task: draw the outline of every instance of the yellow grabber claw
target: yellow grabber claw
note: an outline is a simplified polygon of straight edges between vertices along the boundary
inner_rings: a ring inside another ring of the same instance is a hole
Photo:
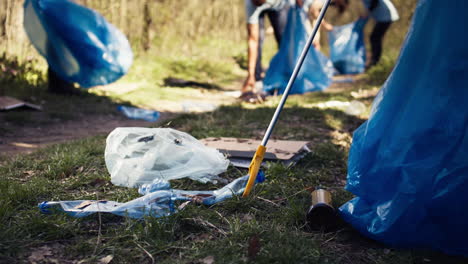
[[[266,147],[262,145],[259,145],[252,159],[251,163],[249,167],[249,178],[242,197],[247,197],[250,193],[254,185],[261,165],[266,151]]]

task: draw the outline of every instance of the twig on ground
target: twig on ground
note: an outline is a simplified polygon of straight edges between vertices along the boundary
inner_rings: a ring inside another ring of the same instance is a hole
[[[303,192],[307,191],[310,192],[314,189],[310,187],[309,187],[307,188],[306,188],[291,195],[284,198],[277,199],[272,201],[273,202],[278,202],[282,201],[287,200],[290,198],[300,194]]]
[[[200,218],[187,218],[189,219],[200,224],[211,228],[214,229],[220,233],[225,236],[227,236],[227,233],[225,231],[211,223],[206,220],[204,220]]]
[[[97,203],[98,213],[97,211],[98,217],[98,221],[99,225],[98,230],[98,235],[97,239],[96,244],[93,251],[93,256],[95,256],[98,248],[101,243],[101,239],[102,233],[101,234],[102,226],[102,222],[101,215],[99,207],[99,203]],[[98,195],[96,192],[96,200],[99,201]]]
[[[259,196],[255,197],[260,200],[264,201],[278,207],[279,207],[281,206],[277,204],[270,200],[263,198]]]
[[[153,264],[155,263],[155,260],[153,256],[143,247],[135,241],[133,242],[150,258]]]
[[[228,224],[231,225],[230,221],[220,213],[218,211],[214,210],[220,217],[220,218]]]

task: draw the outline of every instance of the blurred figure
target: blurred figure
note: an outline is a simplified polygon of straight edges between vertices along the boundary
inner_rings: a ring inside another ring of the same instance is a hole
[[[262,80],[263,69],[261,64],[262,52],[262,47],[265,35],[264,18],[267,15],[273,28],[276,41],[279,47],[281,39],[287,20],[287,16],[290,5],[288,0],[245,0],[247,20],[248,42],[248,75],[241,89],[241,98],[245,98],[254,94],[256,82]]]
[[[245,0],[247,19],[248,43],[248,75],[243,84],[241,98],[248,97],[254,94],[257,82],[262,80],[263,68],[261,64],[262,54],[262,48],[265,35],[264,18],[267,15],[274,31],[274,36],[279,47],[282,35],[287,22],[288,11],[291,5],[296,5],[305,9],[314,20],[317,18],[325,0]],[[332,30],[333,26],[323,20],[322,25],[326,30]],[[320,36],[315,37],[314,46],[320,50]]]
[[[377,64],[381,58],[382,50],[382,45],[384,36],[393,22],[397,21],[399,19],[399,15],[393,3],[389,0],[361,0],[366,8],[366,12],[363,17],[371,16],[376,22],[373,30],[370,36],[371,48],[371,58],[367,66],[367,68],[371,67]],[[335,0],[335,6],[340,10],[344,11],[348,6],[350,0]]]
[[[312,21],[312,26],[315,24],[322,8],[325,2],[325,0],[297,0],[297,5],[304,8],[304,9],[308,14],[310,18]],[[320,39],[321,37],[320,30],[318,30],[316,35],[314,39],[312,45],[318,50],[322,49],[321,48]],[[323,19],[320,27],[326,30],[329,31],[333,30],[333,26],[324,19]],[[311,28],[310,31],[312,30]]]

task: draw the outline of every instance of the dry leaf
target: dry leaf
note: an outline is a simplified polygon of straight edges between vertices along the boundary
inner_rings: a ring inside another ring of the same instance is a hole
[[[214,258],[213,256],[209,256],[205,257],[206,258],[200,260],[201,263],[206,264],[213,264],[215,263]]]
[[[113,259],[113,255],[108,255],[108,256],[101,258],[98,263],[101,264],[109,264]]]
[[[249,240],[248,251],[248,258],[251,259],[255,258],[259,252],[261,247],[260,242],[260,241],[257,235],[253,235]]]
[[[34,171],[30,170],[29,170],[22,172],[28,176],[34,176]]]
[[[52,256],[52,251],[50,247],[46,246],[42,246],[42,247],[35,249],[28,258],[28,261],[33,264],[39,263],[48,257],[48,256]]]
[[[244,214],[242,217],[242,221],[245,222],[251,221],[253,218],[253,216],[249,214]]]

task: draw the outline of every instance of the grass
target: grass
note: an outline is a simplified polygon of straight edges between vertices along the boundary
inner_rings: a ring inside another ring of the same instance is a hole
[[[217,263],[364,263],[394,264],[427,263],[466,263],[466,259],[453,258],[434,252],[394,249],[366,239],[344,223],[338,231],[327,233],[309,230],[305,224],[305,215],[310,203],[309,187],[324,186],[332,192],[334,206],[338,207],[353,197],[343,189],[346,175],[347,155],[353,131],[365,121],[366,116],[356,117],[350,116],[337,109],[317,109],[315,104],[331,100],[354,101],[351,91],[370,90],[381,85],[393,67],[396,56],[393,51],[385,54],[381,64],[371,70],[363,79],[348,90],[329,93],[315,93],[302,96],[290,96],[272,138],[311,141],[312,152],[292,168],[271,162],[266,170],[267,182],[256,186],[252,196],[244,199],[236,197],[211,207],[191,204],[177,214],[159,219],[148,218],[140,221],[105,214],[76,219],[61,213],[46,215],[40,214],[37,204],[43,201],[83,199],[106,199],[124,202],[139,197],[137,190],[112,186],[104,161],[105,138],[100,136],[54,145],[28,155],[9,157],[0,155],[0,263],[24,262],[32,256],[42,257],[38,263],[96,263],[105,256],[113,256],[112,263],[210,263],[210,259]],[[160,52],[156,47],[138,56],[129,74],[116,84],[117,87],[93,89],[81,97],[54,96],[45,92],[44,68],[37,70],[35,60],[21,64],[3,58],[0,66],[16,71],[3,71],[0,81],[0,92],[45,106],[44,115],[38,116],[32,112],[1,113],[0,121],[22,126],[26,123],[40,125],[82,118],[96,114],[115,114],[115,104],[125,103],[157,109],[163,101],[179,103],[187,99],[200,100],[217,95],[218,91],[206,91],[194,88],[178,88],[166,87],[163,80],[167,77],[181,78],[214,84],[224,88],[238,85],[245,73],[242,69],[245,65],[245,47],[235,42],[201,38],[191,41],[180,41],[168,52]],[[223,106],[212,112],[200,114],[182,114],[160,125],[185,131],[198,138],[223,136],[261,138],[279,99],[274,98],[261,105],[231,104]],[[172,187],[183,189],[214,189],[220,185],[203,184],[189,180],[172,181]],[[229,180],[245,175],[246,171],[230,167],[222,176]],[[401,41],[403,26],[393,27],[387,40]],[[264,59],[265,66],[275,51],[274,41],[267,41]],[[0,133],[15,133],[10,127],[0,126]],[[373,97],[359,99],[369,107]],[[401,6],[415,4],[396,1]],[[169,37],[165,45],[172,44]]]
[[[111,184],[104,160],[105,138],[99,136],[51,146],[28,155],[11,157],[0,156],[0,258],[0,262],[14,262],[38,255],[60,263],[75,261],[94,263],[109,255],[113,255],[113,263],[197,263],[207,263],[211,258],[217,263],[386,263],[443,263],[463,263],[463,261],[435,253],[392,249],[362,237],[345,224],[335,233],[310,232],[305,224],[305,215],[310,202],[309,187],[323,186],[331,190],[336,208],[353,197],[343,189],[346,173],[347,152],[351,141],[351,134],[366,118],[345,115],[341,110],[314,108],[316,103],[332,100],[352,101],[351,91],[373,89],[392,66],[388,63],[370,72],[364,80],[348,90],[331,93],[314,93],[301,96],[291,96],[273,134],[273,138],[310,141],[313,151],[294,167],[271,163],[266,172],[268,181],[256,187],[252,196],[245,199],[237,197],[210,207],[192,204],[179,213],[160,219],[145,219],[141,221],[109,215],[95,215],[80,219],[75,219],[61,213],[42,215],[36,205],[43,201],[85,199],[105,199],[123,202],[139,197],[137,190],[118,187]],[[196,60],[182,58],[174,60],[139,58],[132,72],[120,82],[124,85],[139,81],[144,84],[127,93],[110,93],[108,97],[99,96],[100,90],[93,91],[85,96],[67,99],[45,93],[44,83],[39,72],[36,83],[20,74],[8,81],[17,88],[15,96],[25,99],[47,100],[47,121],[52,117],[60,121],[76,118],[75,114],[82,115],[111,111],[116,102],[130,101],[134,105],[148,104],[148,98],[154,98],[154,104],[162,100],[175,101],[187,96],[196,98],[201,90],[193,88],[166,88],[161,81],[168,76],[192,79],[199,74],[214,84],[227,85],[240,77],[234,68],[226,66],[231,58],[227,57],[225,62],[212,62],[206,59],[201,68]],[[223,136],[261,138],[279,99],[274,98],[263,105],[234,104],[223,106],[212,112],[201,114],[182,114],[161,125],[185,131],[198,138]],[[190,180],[179,180],[172,183],[172,187],[191,190],[216,188],[220,185],[196,183]],[[21,125],[25,122],[41,122],[39,118],[19,112],[4,116],[5,120]],[[245,174],[245,170],[230,168],[222,177],[231,180]],[[369,106],[371,99],[365,99],[365,103]],[[34,97],[28,97],[34,88]]]
[[[141,221],[108,215],[95,215],[80,219],[75,219],[60,213],[45,216],[38,211],[37,204],[43,201],[79,199],[109,199],[123,202],[138,197],[136,190],[112,186],[103,158],[105,143],[105,137],[95,137],[52,146],[29,155],[0,159],[0,262],[13,262],[30,257],[34,253],[40,255],[45,246],[51,253],[50,259],[57,259],[59,263],[82,260],[86,263],[94,263],[105,256],[112,255],[115,263],[152,263],[153,258],[157,263],[205,263],[213,258],[216,263],[287,263],[426,263],[429,259],[433,264],[442,259],[447,263],[463,263],[458,260],[434,253],[391,249],[362,237],[345,224],[337,233],[309,232],[305,224],[305,214],[310,202],[307,188],[320,185],[329,188],[333,194],[335,206],[339,206],[353,196],[342,189],[346,173],[347,147],[337,142],[334,132],[338,131],[349,136],[364,119],[349,116],[338,110],[301,107],[304,103],[316,102],[324,94],[310,94],[300,98],[292,97],[274,133],[276,138],[312,141],[313,151],[297,165],[289,168],[279,164],[273,164],[266,170],[267,181],[255,188],[253,195],[245,199],[237,197],[210,207],[192,204],[179,213],[160,219],[145,219]],[[180,115],[164,125],[188,132],[198,138],[216,136],[251,137],[260,138],[274,109],[270,106],[252,107],[239,104],[222,107],[212,113]],[[173,182],[173,187],[187,189],[209,189],[217,187],[212,184],[203,185],[186,179]],[[231,180],[246,172],[231,168],[221,176]]]

